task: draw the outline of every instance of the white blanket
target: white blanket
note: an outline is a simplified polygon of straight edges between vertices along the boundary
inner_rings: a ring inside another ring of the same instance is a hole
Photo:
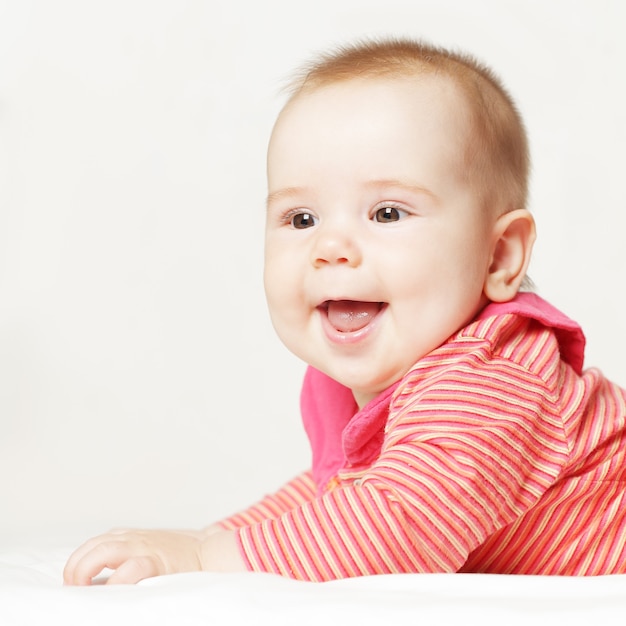
[[[626,623],[626,576],[586,578],[533,577],[455,574],[377,576],[319,584],[298,582],[264,574],[239,574],[223,575],[204,573],[181,574],[146,580],[136,586],[107,586],[99,584],[84,588],[63,587],[61,580],[62,568],[71,547],[55,547],[0,550],[0,626],[59,624],[66,626],[144,624],[153,626],[199,624],[238,624],[299,626],[421,624],[446,624],[551,625],[584,623],[593,626],[603,620],[618,624]]]

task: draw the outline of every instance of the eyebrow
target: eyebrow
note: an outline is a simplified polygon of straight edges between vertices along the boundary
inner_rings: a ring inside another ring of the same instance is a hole
[[[395,179],[377,179],[366,182],[366,187],[377,188],[395,187],[415,193],[419,193],[428,195],[435,199],[438,197],[432,191],[424,187],[405,180]]]
[[[375,189],[393,187],[405,190],[414,193],[419,193],[427,195],[437,200],[436,194],[426,188],[416,184],[398,179],[375,179],[366,182],[364,186]],[[267,208],[273,202],[286,198],[290,198],[301,194],[308,189],[304,187],[287,187],[275,191],[268,194],[266,201]]]
[[[267,208],[271,203],[284,198],[288,198],[296,196],[301,194],[306,189],[303,187],[289,187],[277,190],[268,194],[266,201]]]

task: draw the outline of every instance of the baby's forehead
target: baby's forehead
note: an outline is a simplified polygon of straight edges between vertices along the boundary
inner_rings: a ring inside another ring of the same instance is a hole
[[[410,137],[419,144],[422,131],[429,138],[424,145],[424,150],[434,149],[432,159],[445,159],[447,166],[459,183],[470,187],[481,196],[485,191],[485,179],[471,163],[476,155],[481,157],[483,151],[488,149],[481,140],[480,112],[476,112],[470,96],[460,83],[445,74],[424,73],[357,77],[313,85],[301,90],[290,99],[279,116],[270,144],[268,168],[284,162],[295,145],[302,149],[303,133],[308,136],[320,128],[320,120],[325,119],[325,113],[330,112],[334,128],[342,135],[341,123],[343,119],[348,126],[352,117],[364,116],[369,109],[367,103],[375,99],[392,103],[388,110],[389,119],[397,118],[397,124],[388,125],[393,136]],[[379,120],[381,107],[376,107],[372,124],[381,123],[381,128],[388,128],[387,123]],[[393,100],[405,98],[408,105],[394,109]],[[316,140],[316,145],[320,144],[320,137],[327,137],[324,127]],[[345,135],[346,141],[360,142],[354,135]],[[328,136],[328,147],[334,145],[336,135]],[[437,128],[434,135],[429,128]],[[275,142],[279,149],[272,149]]]
[[[268,158],[268,168],[279,167],[281,172],[290,171],[302,179],[302,163],[307,163],[307,168],[313,171],[335,159],[340,170],[349,162],[362,179],[416,181],[426,186],[434,171],[451,173],[458,182],[465,180],[462,171],[468,144],[467,115],[458,89],[451,81],[435,76],[401,77],[377,76],[324,83],[301,91],[286,106],[272,136]],[[400,162],[392,157],[397,154],[405,155]]]
[[[280,114],[276,124],[277,128],[286,125],[291,133],[295,127],[299,132],[306,132],[308,124],[319,125],[321,120],[330,120],[336,125],[341,126],[343,119],[348,127],[354,118],[367,119],[371,115],[371,123],[393,128],[401,134],[410,133],[419,141],[420,132],[429,132],[431,128],[439,128],[442,140],[449,143],[450,133],[454,135],[454,144],[463,151],[472,136],[474,114],[469,99],[462,88],[453,80],[445,75],[430,73],[413,74],[362,76],[310,85],[295,94],[287,103]],[[387,120],[396,118],[397,125],[387,124]]]
[[[411,102],[419,105],[410,110],[411,114],[403,117],[407,125],[414,119],[422,123],[424,117],[440,118],[443,111],[447,112],[454,126],[462,130],[464,125],[468,130],[474,117],[470,100],[461,85],[448,76],[441,74],[419,72],[413,73],[356,76],[339,80],[329,80],[306,85],[291,96],[279,114],[276,124],[278,127],[286,120],[321,116],[326,110],[349,117],[368,109],[368,103],[374,100],[381,100],[388,104],[390,117],[394,115],[400,106],[408,107]]]

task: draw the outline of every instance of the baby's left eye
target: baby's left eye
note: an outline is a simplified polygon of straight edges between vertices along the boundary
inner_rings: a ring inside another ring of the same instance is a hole
[[[390,206],[386,206],[376,210],[374,216],[374,220],[380,223],[386,223],[398,221],[407,215],[407,212],[400,209],[396,207]]]

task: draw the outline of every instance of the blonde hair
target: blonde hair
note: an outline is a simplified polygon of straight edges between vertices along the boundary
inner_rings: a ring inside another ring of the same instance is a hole
[[[485,203],[495,208],[498,213],[526,207],[528,190],[529,160],[527,138],[523,122],[512,99],[494,73],[471,56],[421,42],[407,39],[384,39],[358,42],[320,56],[301,68],[289,85],[290,101],[301,95],[327,85],[356,78],[403,77],[430,74],[448,77],[458,86],[467,100],[471,123],[471,138],[465,152],[463,162],[466,175],[472,185],[476,186]]]

